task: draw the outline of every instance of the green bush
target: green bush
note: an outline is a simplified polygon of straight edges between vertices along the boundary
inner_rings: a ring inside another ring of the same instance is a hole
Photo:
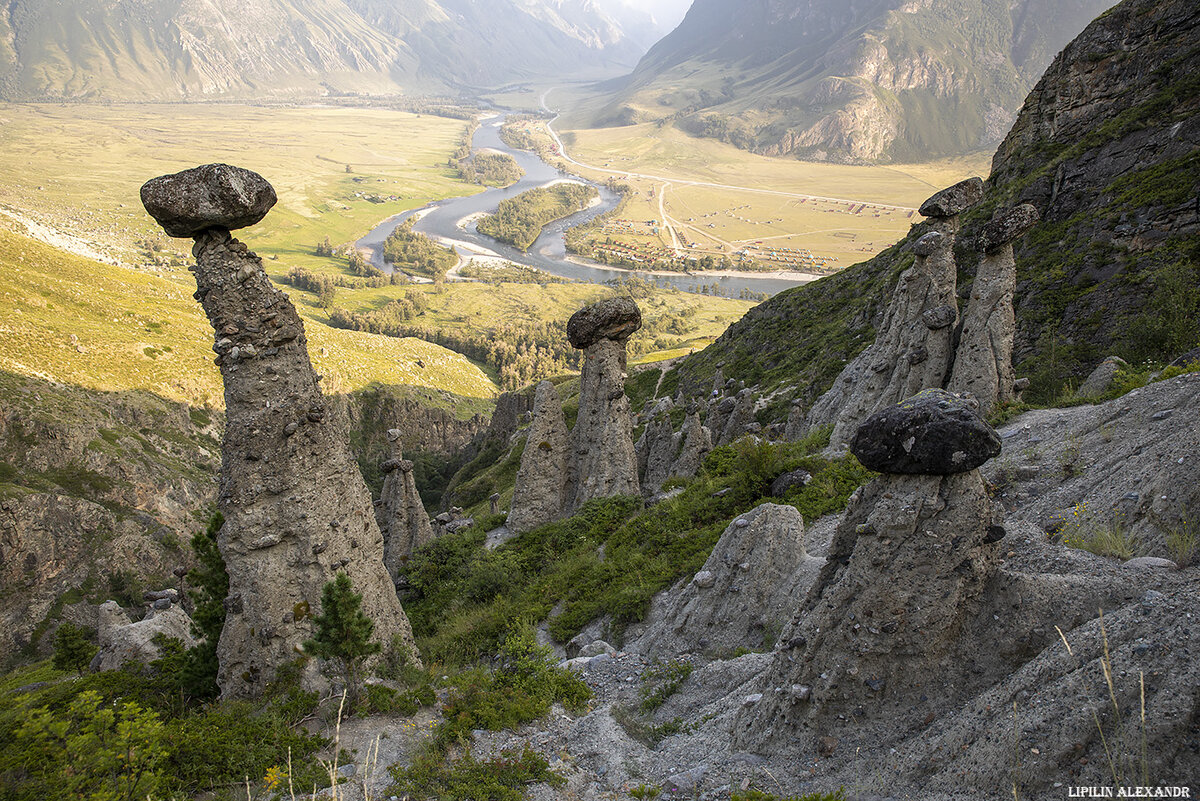
[[[394,795],[408,794],[421,799],[436,799],[440,801],[521,801],[525,796],[525,788],[530,784],[543,782],[559,788],[565,784],[565,779],[551,771],[545,758],[527,746],[522,752],[506,751],[493,760],[476,760],[468,753],[453,761],[447,761],[437,753],[427,752],[418,755],[409,767],[394,766],[389,769],[395,783],[387,791]]]

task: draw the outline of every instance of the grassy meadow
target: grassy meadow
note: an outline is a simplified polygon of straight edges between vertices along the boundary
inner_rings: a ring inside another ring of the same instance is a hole
[[[191,294],[195,290],[188,272],[180,279],[109,265],[69,254],[4,228],[0,222],[0,370],[101,391],[145,390],[171,399],[219,408],[223,398],[219,372],[213,363],[211,328]],[[467,416],[486,407],[497,390],[491,380],[464,356],[418,339],[396,339],[334,329],[310,322],[307,326],[311,356],[328,392],[350,392],[375,383],[409,385],[436,405],[453,406]],[[439,399],[443,390],[461,396],[455,404]]]
[[[125,253],[139,238],[166,239],[141,206],[138,189],[149,178],[207,163],[226,162],[261,172],[279,194],[279,203],[264,222],[239,234],[261,254],[285,256],[301,267],[312,245],[328,236],[336,245],[356,239],[386,217],[443,198],[478,192],[482,188],[459,181],[447,161],[466,133],[465,121],[376,109],[185,104],[87,105],[0,104],[0,128],[4,146],[0,151],[0,202],[54,227]],[[188,241],[176,241],[176,249],[191,247]]]

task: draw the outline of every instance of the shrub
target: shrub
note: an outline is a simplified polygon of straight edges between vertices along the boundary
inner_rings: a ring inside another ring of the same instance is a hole
[[[48,707],[26,710],[16,734],[14,748],[5,748],[4,772],[11,772],[16,766],[9,759],[17,759],[22,776],[15,797],[23,799],[63,798],[119,799],[128,801],[153,796],[160,787],[159,769],[165,759],[167,747],[158,716],[131,701],[119,707],[106,703],[98,693],[87,691],[76,696],[65,711],[53,711]]]
[[[542,781],[556,787],[564,785],[565,779],[551,771],[545,758],[527,746],[522,752],[506,751],[493,760],[477,760],[468,753],[453,761],[447,761],[435,753],[428,751],[417,756],[410,767],[393,766],[390,771],[395,783],[388,792],[395,795],[410,794],[418,798],[442,801],[521,801],[525,796],[525,786]]]

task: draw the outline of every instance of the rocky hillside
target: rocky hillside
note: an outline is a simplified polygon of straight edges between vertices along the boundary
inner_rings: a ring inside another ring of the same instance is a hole
[[[1200,184],[1200,56],[1200,8],[1185,0],[1127,0],[1095,21],[1060,54],[1033,91],[995,157],[983,203],[965,215],[959,243],[960,287],[970,281],[979,258],[972,243],[997,206],[1029,202],[1040,210],[1043,222],[1017,245],[1016,339],[1014,357],[1018,374],[1034,381],[1026,399],[1048,399],[1067,381],[1084,377],[1102,358],[1113,353],[1131,362],[1168,361],[1200,343],[1200,250],[1196,245],[1200,211],[1195,202]],[[833,380],[845,362],[868,345],[899,273],[913,262],[912,243],[926,231],[924,224],[915,226],[907,238],[875,258],[829,278],[785,292],[751,311],[713,346],[684,362],[679,369],[683,384],[698,390],[708,386],[719,363],[724,363],[724,373],[780,392],[777,404],[795,396],[809,405]]]
[[[643,49],[589,0],[509,0],[484,5],[464,0],[424,0],[402,4],[373,0],[268,0],[256,3],[192,0],[141,0],[112,3],[99,0],[10,0],[0,5],[0,98],[7,100],[169,100],[355,93],[381,93],[447,91],[466,86],[494,86],[539,75],[560,75],[577,71],[629,69]]]
[[[1113,4],[1111,0],[1078,0],[1049,4],[1026,0],[871,0],[847,3],[833,0],[757,1],[697,0],[681,25],[651,49],[594,122],[598,125],[624,124],[667,116],[691,134],[714,137],[757,152],[845,162],[919,160],[994,146],[1005,134],[1023,98],[1058,50],[1099,13]]]

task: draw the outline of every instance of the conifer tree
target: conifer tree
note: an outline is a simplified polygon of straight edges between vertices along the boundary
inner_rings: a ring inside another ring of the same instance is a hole
[[[381,651],[383,646],[371,639],[374,628],[374,622],[361,611],[362,596],[354,591],[349,576],[340,572],[335,579],[324,584],[321,602],[321,613],[313,618],[316,629],[314,637],[304,642],[304,650],[310,655],[336,663],[340,668],[346,683],[347,705],[352,711],[355,707],[359,688],[359,670],[364,659]]]
[[[65,621],[59,627],[55,635],[53,662],[54,668],[65,671],[74,670],[81,676],[96,653],[98,648],[88,640],[84,631],[69,621]]]

